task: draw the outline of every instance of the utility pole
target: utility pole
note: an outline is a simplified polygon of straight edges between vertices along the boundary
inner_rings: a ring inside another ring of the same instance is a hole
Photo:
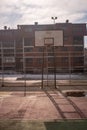
[[[69,82],[71,86],[71,53],[69,51]]]

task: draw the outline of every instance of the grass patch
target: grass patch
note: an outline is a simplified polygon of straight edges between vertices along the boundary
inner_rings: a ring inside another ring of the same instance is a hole
[[[0,123],[0,130],[87,130],[87,120],[72,120],[60,121],[46,122],[32,121],[27,121],[29,120],[24,121],[16,120],[1,120]]]
[[[68,121],[54,122],[47,122],[45,123],[46,129],[47,130],[87,130],[87,120],[82,120],[84,121],[79,120],[81,121],[77,120],[78,121],[72,120],[74,121]]]

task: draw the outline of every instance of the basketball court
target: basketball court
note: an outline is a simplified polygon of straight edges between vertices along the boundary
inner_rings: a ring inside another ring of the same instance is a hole
[[[0,78],[0,118],[1,120],[6,119],[17,120],[15,119],[24,120],[38,120],[47,121],[54,120],[77,119],[87,119],[87,75],[79,75],[78,73],[75,75],[72,74],[72,61],[71,63],[72,55],[70,51],[69,51],[65,53],[59,54],[57,61],[62,57],[62,60],[61,62],[63,66],[61,69],[61,65],[57,66],[56,63],[56,53],[60,53],[56,51],[56,46],[63,46],[63,30],[53,31],[49,30],[51,31],[36,31],[35,34],[35,45],[36,47],[40,46],[42,47],[42,51],[39,56],[34,54],[34,60],[41,58],[42,61],[40,67],[35,68],[41,71],[40,75],[36,74],[37,75],[33,75],[29,73],[27,73],[27,68],[31,70],[32,69],[32,65],[30,69],[29,67],[29,63],[28,66],[26,61],[31,57],[26,54],[25,49],[28,48],[25,44],[25,40],[23,37],[23,49],[22,70],[22,74],[20,70],[18,76],[18,72],[15,71],[16,74],[17,72],[17,76],[8,74],[6,76],[5,72],[4,67],[3,61],[4,63],[3,56],[3,46],[2,49],[2,70]],[[62,71],[62,74],[59,75],[59,71],[64,69],[67,70],[68,67],[68,74]],[[65,67],[65,63],[63,60],[66,59],[66,64],[67,68]],[[53,64],[49,64],[49,60],[51,63]],[[79,70],[78,66],[76,69]]]

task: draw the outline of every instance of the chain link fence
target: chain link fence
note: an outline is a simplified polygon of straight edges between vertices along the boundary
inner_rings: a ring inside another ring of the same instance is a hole
[[[58,51],[57,47],[50,45],[52,46],[36,47],[30,47],[26,45],[25,44],[23,40],[23,44],[19,44],[17,47],[14,40],[13,43],[9,43],[8,42],[9,46],[8,48],[7,43],[0,43],[0,89],[3,90],[12,90],[10,91],[17,90],[23,90],[26,96],[26,91],[31,90],[32,86],[34,90],[34,88],[42,88],[42,89],[47,87],[52,88],[57,88],[59,84],[62,84],[62,81],[66,81],[67,80],[69,81],[69,85],[72,85],[72,81],[76,79],[79,83],[79,80],[86,80],[87,78],[87,73],[86,75],[87,69],[85,66],[84,68],[84,53],[79,51],[67,51],[65,47],[65,49],[61,51],[61,50]],[[61,83],[58,81],[61,80]]]

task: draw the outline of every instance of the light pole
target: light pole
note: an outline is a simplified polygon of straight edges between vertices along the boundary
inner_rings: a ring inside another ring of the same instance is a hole
[[[55,50],[55,46],[53,44],[53,49],[54,61],[54,84],[56,90],[56,57]],[[51,17],[52,21],[53,19],[54,26],[53,30],[55,30],[55,20],[57,20],[57,17]]]
[[[55,19],[56,21],[57,17],[51,17],[51,20],[52,18],[54,25],[55,23]]]

